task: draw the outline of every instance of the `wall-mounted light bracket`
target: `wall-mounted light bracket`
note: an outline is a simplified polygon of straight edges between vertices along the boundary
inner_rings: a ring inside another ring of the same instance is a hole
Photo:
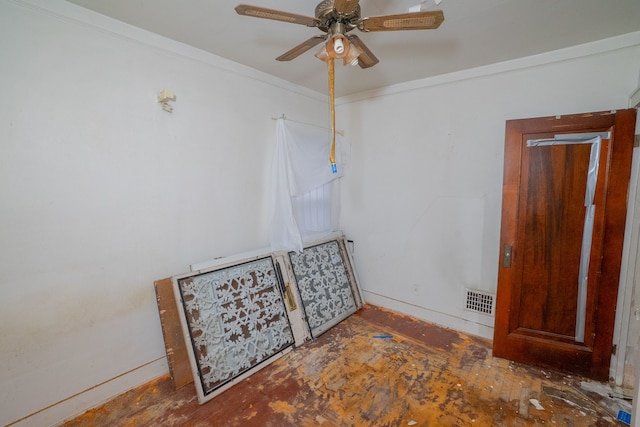
[[[162,90],[158,95],[157,100],[158,98],[158,103],[160,103],[164,111],[166,111],[170,113],[172,113],[173,109],[171,105],[170,106],[169,101],[175,101],[176,97],[174,93],[170,91],[166,90]]]

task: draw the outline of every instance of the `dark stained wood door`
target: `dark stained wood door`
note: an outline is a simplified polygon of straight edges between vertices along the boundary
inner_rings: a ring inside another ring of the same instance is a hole
[[[602,380],[608,380],[626,213],[627,192],[630,174],[636,111],[630,109],[615,111],[506,121],[506,129],[500,259],[493,350],[494,356],[540,366],[548,366]]]

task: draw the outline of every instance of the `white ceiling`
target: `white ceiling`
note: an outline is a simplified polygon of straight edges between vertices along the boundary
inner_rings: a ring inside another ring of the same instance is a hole
[[[443,9],[445,22],[436,30],[358,33],[360,37],[381,62],[369,69],[336,65],[336,96],[342,96],[386,86],[522,57],[611,37],[640,30],[640,0],[443,0],[437,8],[432,0],[426,0],[423,6],[428,9]],[[233,7],[240,2],[312,16],[318,0],[243,0],[236,2],[213,0],[67,0],[76,4],[130,24],[218,55],[321,93],[327,93],[327,66],[313,55],[318,48],[312,49],[290,62],[280,62],[273,59],[321,31],[301,25],[236,15]],[[410,7],[419,4],[421,0],[360,0],[363,17],[407,12]]]

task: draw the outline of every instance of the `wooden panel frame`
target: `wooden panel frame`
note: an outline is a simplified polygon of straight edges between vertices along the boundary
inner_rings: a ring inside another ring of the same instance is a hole
[[[180,318],[173,290],[172,279],[171,277],[155,281],[154,285],[167,358],[170,374],[175,390],[193,382],[193,378],[184,339],[182,330],[180,324]]]

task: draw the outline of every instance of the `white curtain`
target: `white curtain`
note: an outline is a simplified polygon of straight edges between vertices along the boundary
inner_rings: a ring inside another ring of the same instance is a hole
[[[337,173],[333,173],[329,160],[330,144],[330,134],[328,130],[317,127],[285,120],[281,118],[276,122],[276,146],[272,166],[272,196],[270,241],[272,250],[302,251],[304,236],[332,231],[333,224],[334,200],[333,181],[343,175],[340,152],[341,142],[339,137],[336,141],[336,155]]]

